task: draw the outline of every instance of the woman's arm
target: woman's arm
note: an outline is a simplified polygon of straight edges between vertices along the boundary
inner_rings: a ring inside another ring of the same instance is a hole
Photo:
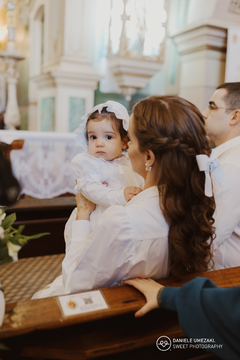
[[[93,210],[95,209],[96,205],[96,204],[90,201],[84,197],[81,193],[77,193],[76,196],[77,212],[76,216],[76,220],[90,220],[90,216]]]
[[[180,287],[163,287],[152,280],[136,279],[125,281],[125,283],[135,287],[144,294],[147,300],[147,304],[136,313],[140,316],[157,307],[157,294],[162,290],[161,298],[162,306],[168,310],[177,311],[180,325],[184,332],[191,338],[201,338],[214,339],[215,344],[224,345],[210,350],[225,359],[239,359],[240,355],[240,287],[230,288],[218,288],[213,282],[206,278],[198,277]]]
[[[134,235],[125,209],[121,206],[113,206],[108,209],[102,214],[96,227],[91,233],[90,230],[90,223],[88,219],[93,208],[92,204],[86,199],[82,201],[83,208],[77,198],[78,209],[77,214],[77,220],[72,223],[72,238],[68,248],[68,251],[62,264],[63,276],[63,280],[65,287],[65,293],[69,293],[84,290],[117,284],[133,266],[132,259],[135,253]]]

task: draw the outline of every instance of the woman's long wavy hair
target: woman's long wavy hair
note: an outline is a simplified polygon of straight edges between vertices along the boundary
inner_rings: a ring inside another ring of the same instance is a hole
[[[156,174],[158,187],[160,195],[160,206],[164,216],[169,225],[169,275],[176,279],[182,279],[186,274],[208,270],[212,257],[210,249],[214,236],[214,222],[213,215],[215,208],[215,202],[214,197],[207,197],[204,192],[205,178],[204,172],[200,172],[196,160],[196,155],[203,154],[210,156],[211,152],[204,126],[204,120],[202,114],[193,104],[179,97],[173,96],[151,96],[137,103],[133,110],[134,131],[139,143],[139,151],[152,150],[155,155],[158,166]]]

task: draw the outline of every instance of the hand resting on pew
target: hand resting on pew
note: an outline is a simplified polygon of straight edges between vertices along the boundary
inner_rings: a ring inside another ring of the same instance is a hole
[[[205,348],[206,350],[224,359],[240,359],[240,334],[239,330],[240,316],[239,308],[240,304],[240,286],[229,288],[218,288],[210,279],[202,277],[197,277],[180,287],[165,287],[151,279],[141,279],[137,278],[125,281],[125,284],[133,286],[145,295],[147,301],[145,305],[135,313],[135,317],[140,317],[152,310],[160,307],[177,312],[180,325],[182,329],[189,338],[196,339],[213,339],[213,345]]]

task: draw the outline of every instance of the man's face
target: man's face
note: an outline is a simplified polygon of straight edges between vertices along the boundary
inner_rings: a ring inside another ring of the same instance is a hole
[[[214,93],[209,102],[209,106],[203,112],[203,116],[205,117],[207,134],[211,142],[215,143],[217,146],[227,141],[229,129],[229,123],[232,117],[232,111],[229,112],[225,110],[228,107],[223,99],[227,93],[227,89],[217,89]]]

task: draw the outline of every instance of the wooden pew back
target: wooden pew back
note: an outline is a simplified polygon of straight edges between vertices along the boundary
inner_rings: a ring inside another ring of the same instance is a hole
[[[155,345],[157,338],[163,335],[167,336],[171,339],[185,336],[178,323],[176,313],[163,309],[154,311],[139,319],[134,319],[134,314],[145,302],[144,296],[132,287],[124,285],[117,287],[100,289],[108,305],[108,309],[83,314],[69,317],[64,317],[59,306],[57,297],[7,304],[7,312],[2,329],[0,331],[0,338],[5,339],[6,344],[11,347],[13,343],[18,353],[32,358],[73,359],[90,359],[105,356],[114,355],[114,359],[120,359],[124,354],[124,359],[147,358],[151,359],[160,358],[160,354]],[[197,276],[208,277],[220,287],[230,287],[240,285],[240,267],[197,274],[188,276],[184,282],[177,283],[170,279],[161,279],[161,284],[169,286],[179,286]],[[183,351],[178,354],[175,350],[164,355],[164,359],[187,359],[202,355],[201,351]]]

